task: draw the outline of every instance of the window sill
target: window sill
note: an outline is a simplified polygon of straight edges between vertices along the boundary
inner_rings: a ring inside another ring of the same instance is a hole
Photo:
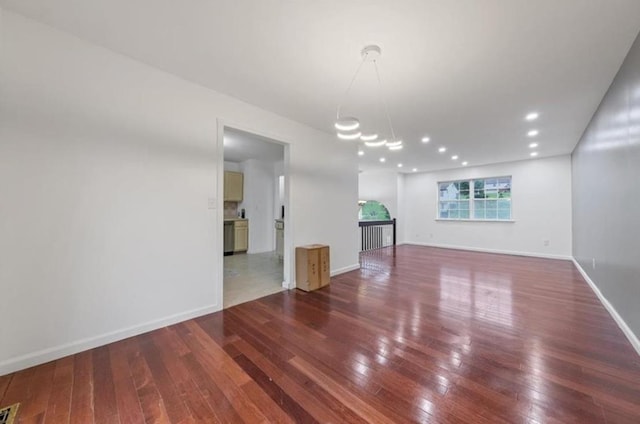
[[[513,220],[498,220],[476,219],[452,219],[440,218],[436,218],[435,221],[452,222],[477,222],[504,223],[514,223],[517,221]]]

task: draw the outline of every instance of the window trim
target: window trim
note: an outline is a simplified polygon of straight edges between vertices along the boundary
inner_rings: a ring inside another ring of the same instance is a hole
[[[500,176],[476,177],[458,179],[436,181],[436,216],[435,221],[452,222],[480,222],[503,223],[515,223],[513,203],[513,175],[502,175]],[[476,180],[499,179],[502,178],[509,178],[511,183],[510,185],[511,215],[510,219],[501,219],[457,218],[440,218],[440,185],[445,183],[468,182],[470,183],[469,212],[469,216],[473,217],[473,201],[474,199],[473,194],[474,190],[472,188]]]

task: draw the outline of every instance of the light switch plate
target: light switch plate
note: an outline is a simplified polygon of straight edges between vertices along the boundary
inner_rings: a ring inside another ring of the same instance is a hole
[[[217,202],[215,197],[209,197],[208,200],[208,209],[213,210],[217,209],[216,208],[216,204]]]

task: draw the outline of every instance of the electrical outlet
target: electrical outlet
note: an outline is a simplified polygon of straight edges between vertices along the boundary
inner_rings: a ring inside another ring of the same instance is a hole
[[[429,235],[430,238],[433,238],[433,234],[431,232]]]
[[[592,268],[595,269],[596,269],[596,259],[594,258],[592,258]]]
[[[543,240],[543,245],[545,246],[549,246],[549,240]]]

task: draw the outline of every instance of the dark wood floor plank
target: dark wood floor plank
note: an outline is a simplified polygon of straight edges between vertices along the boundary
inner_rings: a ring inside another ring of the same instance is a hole
[[[366,421],[380,423],[395,423],[390,417],[377,410],[342,386],[341,384],[328,376],[303,359],[298,357],[294,357],[289,362],[298,370],[313,380],[331,394],[355,412]]]
[[[154,344],[152,332],[139,337],[141,350],[151,374],[151,378],[155,383],[157,389],[164,404],[165,409],[171,422],[180,423],[187,419],[190,414],[179,393],[174,381],[163,361],[161,350]]]
[[[35,420],[40,423],[44,417],[53,387],[53,383],[56,365],[55,361],[36,367],[33,377],[29,382],[39,390],[29,390],[26,398],[20,410],[20,417],[19,422],[23,420],[27,422],[30,420]]]
[[[234,407],[232,401],[228,399],[219,387],[213,376],[206,372],[201,363],[195,357],[192,352],[181,357],[184,364],[191,374],[194,382],[198,388],[200,393],[207,403],[213,412],[216,422],[225,423],[240,423],[244,422]]]
[[[89,424],[94,423],[94,413],[93,392],[94,388],[93,379],[93,350],[83,352],[74,356],[74,371],[72,393],[71,406],[70,423],[75,424]]]
[[[144,417],[145,423],[171,423],[163,400],[160,394],[152,374],[141,351],[139,338],[134,340],[135,346],[129,353],[128,360],[140,405]]]
[[[318,421],[314,418],[292,398],[270,377],[244,355],[241,354],[234,358],[238,364],[271,398],[281,409],[289,415],[294,422],[299,423],[317,423]]]
[[[34,385],[33,385],[32,381],[35,375],[37,366],[29,369],[22,370],[10,375],[4,377],[8,378],[9,383],[4,393],[1,406],[8,406],[20,402],[25,402],[29,397]]]
[[[189,413],[189,421],[200,423],[213,423],[218,422],[212,408],[210,407],[193,380],[189,371],[181,359],[185,355],[189,354],[190,350],[184,345],[178,335],[172,329],[166,328],[152,334],[154,343],[163,362],[172,379],[178,393]]]
[[[120,418],[118,412],[113,375],[111,371],[111,362],[109,350],[109,346],[104,346],[96,349],[95,348],[93,360],[94,362],[93,373],[94,391],[93,389],[94,403],[94,419],[96,424],[103,424],[120,423]]]
[[[252,380],[224,351],[221,347],[214,342],[195,322],[190,321],[183,324],[190,332],[190,337],[184,339],[185,343],[193,353],[193,355],[202,366],[203,370],[215,380],[220,390],[230,402],[237,413],[241,417],[243,422],[250,423],[260,423],[267,422],[266,418],[257,406],[240,387]]]
[[[361,254],[361,269],[332,278],[331,285],[315,292],[287,291],[10,375],[0,377],[1,404],[22,403],[19,423],[243,423],[412,423],[640,423],[640,358],[571,262],[404,245]]]
[[[67,357],[57,361],[55,371],[51,395],[46,409],[45,422],[49,424],[66,423],[70,421],[72,392],[73,383],[74,365],[73,357]]]
[[[13,377],[12,373],[11,375],[0,376],[0,405],[4,405],[3,400],[4,396],[7,391]]]
[[[239,351],[255,364],[286,393],[317,421],[322,423],[333,422],[340,422],[360,424],[365,424],[364,420],[353,414],[346,413],[349,409],[345,408],[326,392],[302,374],[296,371],[293,367],[287,368],[289,362],[282,362],[271,356],[266,356],[257,350],[245,340],[241,339],[235,343]]]
[[[120,417],[121,424],[132,424],[144,422],[144,417],[131,371],[128,358],[133,354],[134,347],[131,339],[128,339],[109,345],[110,349],[111,369],[113,377],[115,394],[118,412]]]

